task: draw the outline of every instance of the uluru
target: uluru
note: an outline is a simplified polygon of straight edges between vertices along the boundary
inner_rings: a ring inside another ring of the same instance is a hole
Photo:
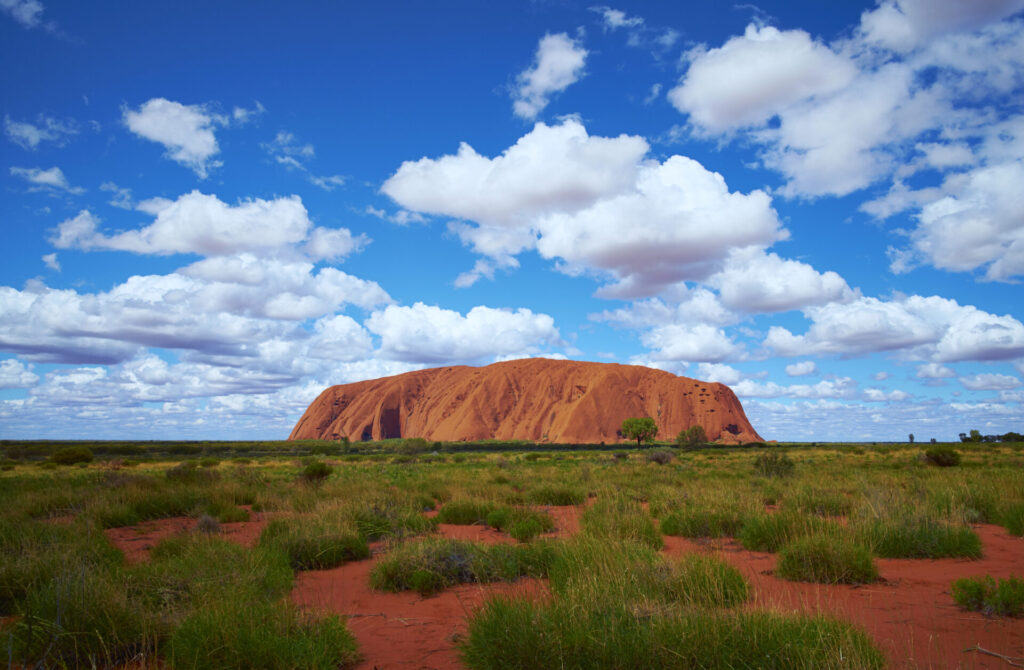
[[[558,443],[608,443],[623,440],[618,431],[624,418],[649,416],[657,422],[659,439],[673,439],[681,430],[700,424],[710,440],[729,444],[763,441],[749,422],[736,395],[726,385],[701,381],[642,366],[546,359],[521,359],[479,367],[455,366],[434,368],[326,388],[309,406],[290,434],[290,440],[314,439],[335,440],[345,437],[359,441],[415,437],[434,441],[517,440]]]

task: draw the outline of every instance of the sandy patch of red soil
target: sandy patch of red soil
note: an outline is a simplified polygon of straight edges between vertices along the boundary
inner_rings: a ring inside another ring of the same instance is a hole
[[[573,506],[548,506],[540,508],[548,513],[554,521],[555,526],[553,530],[544,534],[544,537],[558,538],[562,539],[570,537],[578,533],[580,529],[580,520],[585,506],[579,505]]]
[[[1024,572],[1024,539],[1010,536],[1002,527],[978,524],[975,528],[983,543],[984,556],[981,560],[958,559],[923,560],[911,559],[877,559],[881,580],[874,584],[858,586],[809,584],[786,581],[772,575],[777,559],[775,554],[746,551],[732,539],[700,542],[665,536],[665,554],[672,555],[693,552],[714,553],[735,566],[749,579],[754,591],[752,607],[784,612],[820,613],[832,615],[862,627],[884,651],[891,668],[1009,668],[1003,660],[976,652],[963,652],[976,645],[1012,657],[1024,657],[1024,619],[992,618],[958,609],[949,592],[954,579],[988,574],[999,579]]]
[[[356,637],[365,660],[357,667],[361,670],[396,668],[451,669],[463,667],[458,659],[457,642],[466,629],[466,617],[490,596],[497,594],[543,598],[547,592],[545,581],[535,579],[522,579],[516,582],[460,586],[426,598],[411,592],[395,594],[373,591],[369,585],[369,574],[383,552],[383,543],[374,543],[374,558],[329,570],[298,573],[291,597],[296,604],[311,609],[339,614],[348,617],[348,627]],[[515,543],[514,538],[484,525],[462,525],[438,524],[437,533],[444,537],[490,544]],[[582,506],[543,506],[555,521],[555,528],[546,537],[568,537],[578,532]]]
[[[413,592],[383,593],[371,590],[368,575],[377,562],[375,558],[348,564],[331,570],[304,572],[297,574],[295,586],[291,594],[292,600],[302,607],[339,614],[348,617],[347,626],[357,639],[364,660],[357,666],[360,670],[402,668],[429,669],[450,669],[461,668],[456,647],[459,637],[466,632],[465,617],[493,594],[538,597],[546,591],[542,580],[523,579],[511,584],[467,585],[449,589],[437,595],[425,598]],[[450,526],[451,529],[479,528],[474,526]]]
[[[107,529],[104,532],[110,542],[125,555],[126,564],[134,564],[148,561],[150,550],[160,541],[168,537],[194,532],[199,521],[194,517],[171,517],[141,523],[131,526]],[[247,547],[255,546],[268,520],[265,513],[251,512],[250,521],[224,523],[220,524],[221,537]]]

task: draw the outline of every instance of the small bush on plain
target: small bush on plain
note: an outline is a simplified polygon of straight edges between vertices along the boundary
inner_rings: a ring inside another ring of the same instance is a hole
[[[781,549],[779,553],[776,572],[780,577],[793,581],[824,583],[860,584],[874,582],[878,577],[878,572],[871,554],[867,548],[841,537],[819,534],[798,539]]]
[[[928,463],[941,467],[951,467],[958,466],[961,461],[960,453],[951,447],[943,446],[938,446],[927,450],[924,453],[925,458]]]
[[[94,459],[94,455],[92,451],[86,447],[82,446],[72,446],[63,448],[56,451],[51,455],[49,460],[54,463],[61,465],[70,465],[90,462]]]
[[[979,611],[987,615],[1006,616],[1014,617],[1024,615],[1024,579],[1012,575],[1006,579],[999,579],[998,582],[990,576],[959,579],[953,582],[951,592],[954,600],[962,608],[973,611]]]
[[[791,475],[795,467],[795,463],[786,454],[777,452],[766,452],[758,455],[754,461],[754,470],[756,474],[765,477],[783,477]]]

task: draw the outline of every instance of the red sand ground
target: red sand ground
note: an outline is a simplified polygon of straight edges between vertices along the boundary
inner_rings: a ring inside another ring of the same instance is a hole
[[[981,560],[957,559],[926,560],[906,559],[877,559],[881,580],[874,584],[859,586],[807,584],[786,581],[772,575],[776,561],[775,554],[746,551],[734,540],[696,542],[682,538],[665,536],[665,553],[671,556],[691,551],[715,554],[737,567],[748,579],[755,590],[751,606],[779,611],[830,614],[859,625],[882,647],[892,668],[1010,668],[1003,660],[975,652],[963,652],[976,645],[1012,657],[1024,657],[1024,619],[991,618],[958,609],[949,593],[951,582],[958,578],[985,575],[1001,578],[1024,573],[1024,539],[1011,536],[1000,526],[976,525],[974,529],[982,539],[984,556]]]
[[[131,564],[148,561],[149,552],[160,540],[176,535],[192,532],[196,529],[197,519],[189,517],[171,517],[147,522],[131,526],[108,529],[104,531],[110,542],[125,554],[126,563]],[[225,523],[220,524],[221,535],[225,538],[246,547],[254,547],[268,520],[265,514],[252,512],[249,521]]]
[[[881,581],[866,586],[831,586],[790,582],[772,576],[777,555],[743,550],[735,540],[696,541],[665,536],[665,555],[676,556],[686,552],[714,553],[738,568],[749,579],[755,595],[750,606],[784,612],[824,613],[850,621],[866,630],[885,652],[891,668],[952,668],[1001,669],[1012,667],[1002,659],[965,649],[979,646],[1010,657],[1024,657],[1024,619],[991,618],[958,609],[949,594],[950,583],[957,578],[984,575],[1003,578],[1024,573],[1024,538],[1015,538],[998,526],[975,525],[985,550],[982,560],[953,559],[933,560],[878,559]],[[494,593],[541,597],[548,592],[544,580],[524,579],[514,584],[466,585],[426,598],[414,593],[387,594],[370,590],[369,574],[384,549],[375,543],[373,558],[329,570],[298,573],[291,597],[298,606],[345,615],[364,656],[359,670],[398,668],[460,669],[456,648],[457,639],[465,632],[465,617]],[[149,548],[163,537],[193,530],[195,519],[173,518],[107,531],[108,537],[132,561],[146,560]],[[492,543],[513,541],[507,535],[481,526],[441,525],[438,532],[447,537]],[[252,521],[222,525],[227,537],[249,547],[256,542],[266,521],[257,513]],[[557,522],[552,537],[566,537],[578,532],[582,506],[546,508]]]

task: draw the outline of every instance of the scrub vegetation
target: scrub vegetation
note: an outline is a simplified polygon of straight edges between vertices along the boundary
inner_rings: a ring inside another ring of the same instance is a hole
[[[913,445],[845,445],[726,448],[657,445],[672,458],[650,460],[650,448],[589,447],[428,443],[429,452],[391,441],[376,443],[0,443],[0,645],[11,666],[69,668],[157,664],[171,668],[338,668],[357,664],[360,651],[343,618],[297,609],[288,598],[297,571],[329,569],[376,556],[369,580],[381,592],[415,591],[427,597],[455,586],[532,578],[546,581],[548,598],[495,596],[467,615],[467,631],[459,644],[464,662],[471,668],[761,667],[798,668],[834,667],[873,668],[885,665],[879,649],[863,631],[840,619],[763,611],[751,605],[751,587],[738,570],[712,555],[664,553],[665,536],[732,538],[749,550],[775,553],[776,575],[789,580],[858,584],[876,580],[878,558],[980,557],[984,549],[971,523],[998,523],[1014,534],[1024,533],[1024,448],[1018,443],[961,443],[957,467],[937,467]],[[107,530],[170,517],[192,517],[198,528],[157,542],[143,562],[129,562],[108,538]],[[1021,580],[958,580],[950,591],[961,606],[993,614],[1020,615]],[[510,538],[497,545],[448,539],[435,532],[441,523],[478,526]],[[257,514],[264,518],[261,537],[249,548],[233,543],[221,529]],[[556,535],[559,505],[582,505],[578,533]],[[58,456],[70,447],[89,449],[93,460]]]

